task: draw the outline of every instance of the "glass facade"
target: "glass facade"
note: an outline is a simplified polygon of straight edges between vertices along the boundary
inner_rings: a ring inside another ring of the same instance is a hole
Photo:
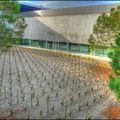
[[[72,52],[80,52],[80,45],[78,44],[73,43],[69,43],[69,51]]]
[[[58,50],[72,52],[78,53],[89,54],[89,45],[81,44],[74,43],[62,42],[55,42],[44,40],[40,41],[42,40],[31,40],[25,39],[22,41],[22,45],[24,45],[36,47],[49,49],[54,50]],[[96,49],[94,55],[105,56],[107,56],[108,52],[107,54],[107,49]]]
[[[39,45],[39,47],[42,48],[46,48],[46,41],[39,41],[38,39]]]
[[[41,46],[39,44],[39,41],[37,40],[32,40],[31,42],[31,46],[37,47]]]
[[[26,45],[29,46],[29,40],[27,39],[23,39],[22,44],[22,45]]]
[[[66,51],[68,51],[68,44],[65,42],[59,42],[59,50]]]
[[[48,50],[49,49],[53,49],[53,42],[48,42],[47,45]]]
[[[80,45],[80,52],[86,54],[88,53],[89,49],[90,48],[86,45]]]
[[[107,56],[108,55],[108,51],[107,48],[103,49],[97,48],[95,51],[95,55],[102,56]]]

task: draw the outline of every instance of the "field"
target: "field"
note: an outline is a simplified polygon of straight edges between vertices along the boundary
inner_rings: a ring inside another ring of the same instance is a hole
[[[61,119],[72,118],[82,118],[87,119],[94,118],[98,118],[100,111],[107,105],[110,98],[111,93],[107,85],[108,80],[111,73],[111,69],[109,63],[101,60],[96,60],[92,58],[87,58],[79,56],[67,55],[61,53],[51,52],[44,51],[27,48],[18,47],[14,46],[5,50],[2,48],[0,48],[0,118],[11,118],[15,119],[30,118],[28,119],[37,118],[44,118],[42,119],[51,118]]]

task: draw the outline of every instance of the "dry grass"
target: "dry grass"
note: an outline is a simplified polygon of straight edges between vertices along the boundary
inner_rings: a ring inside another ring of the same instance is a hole
[[[120,117],[120,106],[116,105],[111,105],[113,106],[109,105],[109,107],[107,107],[103,113],[101,114],[103,114],[109,119],[119,119]]]

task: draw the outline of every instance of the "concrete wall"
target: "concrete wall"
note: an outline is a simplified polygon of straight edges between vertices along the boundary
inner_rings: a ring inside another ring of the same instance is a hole
[[[41,40],[58,41],[78,43],[86,44],[89,36],[92,32],[92,30],[93,26],[96,21],[96,20],[99,15],[100,14],[88,14],[86,15],[71,15],[67,16],[67,15],[62,16],[44,17],[29,17],[25,18],[26,22],[28,25],[25,32],[24,38],[36,39]]]
[[[113,5],[108,5],[85,7],[74,8],[70,8],[54,10],[38,11],[34,11],[26,13],[22,13],[21,16],[24,16],[27,24],[28,24],[24,36],[24,38],[31,39],[45,40],[54,41],[69,42],[76,43],[87,44],[88,42],[89,35],[93,32],[93,26],[96,22],[96,20],[101,13],[103,13],[103,11],[108,14],[110,10],[110,8],[115,8],[120,4],[117,4]]]

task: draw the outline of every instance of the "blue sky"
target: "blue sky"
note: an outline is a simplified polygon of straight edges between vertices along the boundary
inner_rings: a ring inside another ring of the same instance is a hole
[[[31,1],[27,0],[29,1],[19,1],[22,3],[26,4],[30,4],[34,6],[42,6],[55,9],[58,8],[64,8],[73,7],[84,6],[93,5],[108,4],[120,3],[120,1]]]

